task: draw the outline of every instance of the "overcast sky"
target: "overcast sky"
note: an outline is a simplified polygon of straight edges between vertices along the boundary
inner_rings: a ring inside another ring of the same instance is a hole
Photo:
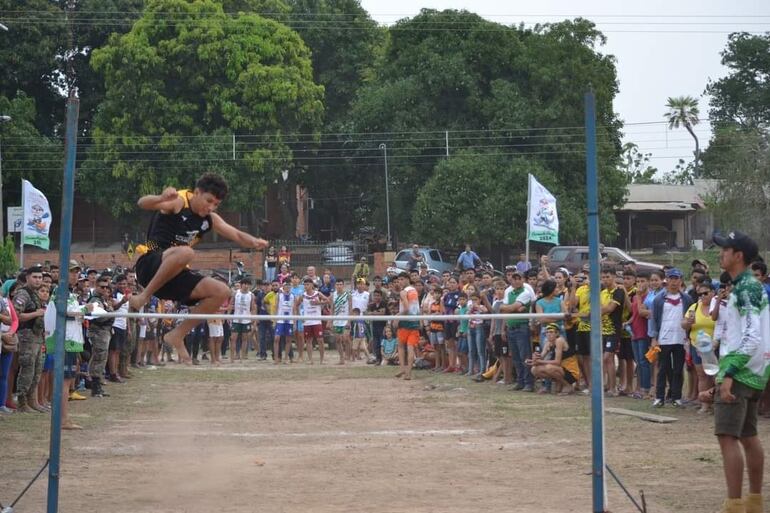
[[[707,146],[710,130],[706,121],[708,112],[708,98],[703,95],[708,80],[718,78],[727,72],[721,64],[720,52],[725,48],[729,31],[770,32],[770,1],[766,0],[672,0],[623,1],[579,0],[541,0],[534,2],[483,0],[361,0],[362,5],[376,21],[386,24],[417,14],[421,8],[446,9],[466,9],[494,21],[506,24],[549,22],[580,16],[591,19],[609,39],[601,51],[616,57],[620,91],[615,101],[615,109],[626,124],[625,140],[637,143],[642,151],[654,154],[652,164],[664,172],[674,168],[679,157],[692,158],[693,146],[692,139],[684,129],[669,132],[664,124],[636,125],[631,123],[662,122],[668,96],[690,95],[700,98],[702,125],[696,129],[702,148]]]

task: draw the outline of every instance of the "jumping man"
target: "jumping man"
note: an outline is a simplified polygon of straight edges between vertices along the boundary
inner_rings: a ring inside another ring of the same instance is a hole
[[[148,231],[147,242],[136,249],[141,256],[136,265],[138,282],[144,287],[142,292],[131,297],[130,306],[138,311],[153,295],[163,299],[176,300],[186,304],[196,304],[191,313],[211,314],[216,312],[221,304],[230,297],[230,291],[226,284],[209,277],[204,277],[187,269],[196,255],[192,247],[199,242],[204,234],[213,229],[217,234],[246,248],[262,249],[268,246],[267,242],[239,230],[225,222],[215,211],[227,195],[228,187],[224,179],[214,174],[204,174],[197,182],[193,191],[168,187],[159,195],[142,196],[137,203],[140,208],[155,211]],[[176,348],[181,362],[190,363],[191,359],[184,346],[183,339],[200,321],[196,319],[186,319],[165,335],[165,341]]]

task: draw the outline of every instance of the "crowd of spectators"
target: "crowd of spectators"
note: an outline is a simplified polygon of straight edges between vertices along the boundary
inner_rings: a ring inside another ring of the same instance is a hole
[[[500,272],[480,267],[476,253],[460,259],[456,272],[432,273],[418,262],[408,271],[391,266],[385,276],[371,276],[365,260],[357,265],[351,280],[309,266],[301,273],[291,268],[291,253],[284,248],[267,251],[265,280],[238,279],[231,298],[220,307],[219,313],[236,315],[235,320],[215,319],[202,322],[184,339],[194,365],[223,365],[252,358],[277,365],[313,364],[316,351],[323,365],[327,350],[335,350],[339,366],[359,361],[372,365],[400,367],[396,376],[411,380],[412,368],[465,375],[471,380],[496,384],[503,390],[563,395],[590,392],[590,331],[601,331],[605,395],[649,399],[653,406],[695,407],[702,413],[711,412],[711,404],[699,402],[699,393],[714,386],[713,377],[706,372],[696,344],[706,335],[717,353],[724,328],[723,310],[731,288],[730,276],[724,273],[713,280],[704,261],[693,261],[687,281],[683,272],[675,268],[638,274],[633,263],[601,269],[601,326],[590,325],[590,280],[587,266],[573,276],[565,268],[550,272],[546,256],[534,266],[522,260]],[[68,401],[110,397],[106,387],[132,378],[131,368],[161,367],[175,362],[176,356],[162,338],[179,320],[144,318],[99,318],[99,311],[129,312],[128,299],[138,291],[135,272],[87,269],[73,260],[68,271],[72,312],[68,305],[68,322],[81,331],[81,337],[68,333],[66,369]],[[59,268],[34,266],[1,285],[0,413],[50,412],[52,357],[50,313],[53,291],[60,279]],[[469,314],[471,320],[419,320],[415,322],[368,320],[366,316],[404,314]],[[253,321],[245,316],[252,315],[360,315],[360,320]],[[184,314],[188,307],[154,298],[141,311]],[[540,313],[541,318],[489,319],[487,313]],[[770,294],[765,263],[758,261],[751,268]],[[770,401],[762,402],[762,413],[768,415]],[[65,428],[80,428],[67,419]]]

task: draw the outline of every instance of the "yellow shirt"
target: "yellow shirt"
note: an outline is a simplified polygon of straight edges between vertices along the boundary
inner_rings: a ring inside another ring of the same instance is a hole
[[[263,299],[263,304],[265,309],[269,315],[276,315],[277,309],[277,294],[271,290],[271,291],[266,294]]]
[[[702,312],[702,308],[699,308],[700,304],[698,301],[688,309],[687,316],[694,310],[695,312],[695,320],[690,330],[689,335],[692,346],[696,346],[697,342],[697,335],[699,330],[704,330],[709,336],[713,338],[716,322],[711,319],[710,315],[705,314]]]
[[[578,331],[583,332],[591,331],[590,322],[587,318],[583,319],[582,317],[590,315],[590,287],[587,285],[583,285],[578,287],[575,294],[578,300],[578,304],[577,315],[581,318],[578,327]]]

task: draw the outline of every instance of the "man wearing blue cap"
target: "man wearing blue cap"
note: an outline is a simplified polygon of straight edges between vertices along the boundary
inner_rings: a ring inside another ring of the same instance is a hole
[[[685,331],[681,324],[687,311],[692,303],[691,297],[681,292],[683,274],[678,268],[671,268],[666,271],[666,292],[658,295],[653,301],[651,330],[649,334],[653,347],[660,346],[658,361],[659,366],[656,387],[656,397],[653,403],[653,407],[662,407],[665,402],[667,381],[672,402],[677,407],[684,406],[682,401],[683,373],[685,358],[685,345],[688,339]]]
[[[758,245],[745,234],[735,231],[725,236],[715,235],[713,241],[721,248],[720,265],[732,278],[733,288],[726,305],[726,320],[721,340],[719,370],[716,376],[717,387],[711,391],[714,402],[715,432],[720,445],[728,494],[721,511],[728,513],[759,513],[765,511],[761,494],[763,482],[764,452],[757,432],[758,402],[770,376],[770,313],[767,296],[760,282],[753,276],[749,266],[758,254]],[[742,498],[744,458],[749,478],[748,497]]]

